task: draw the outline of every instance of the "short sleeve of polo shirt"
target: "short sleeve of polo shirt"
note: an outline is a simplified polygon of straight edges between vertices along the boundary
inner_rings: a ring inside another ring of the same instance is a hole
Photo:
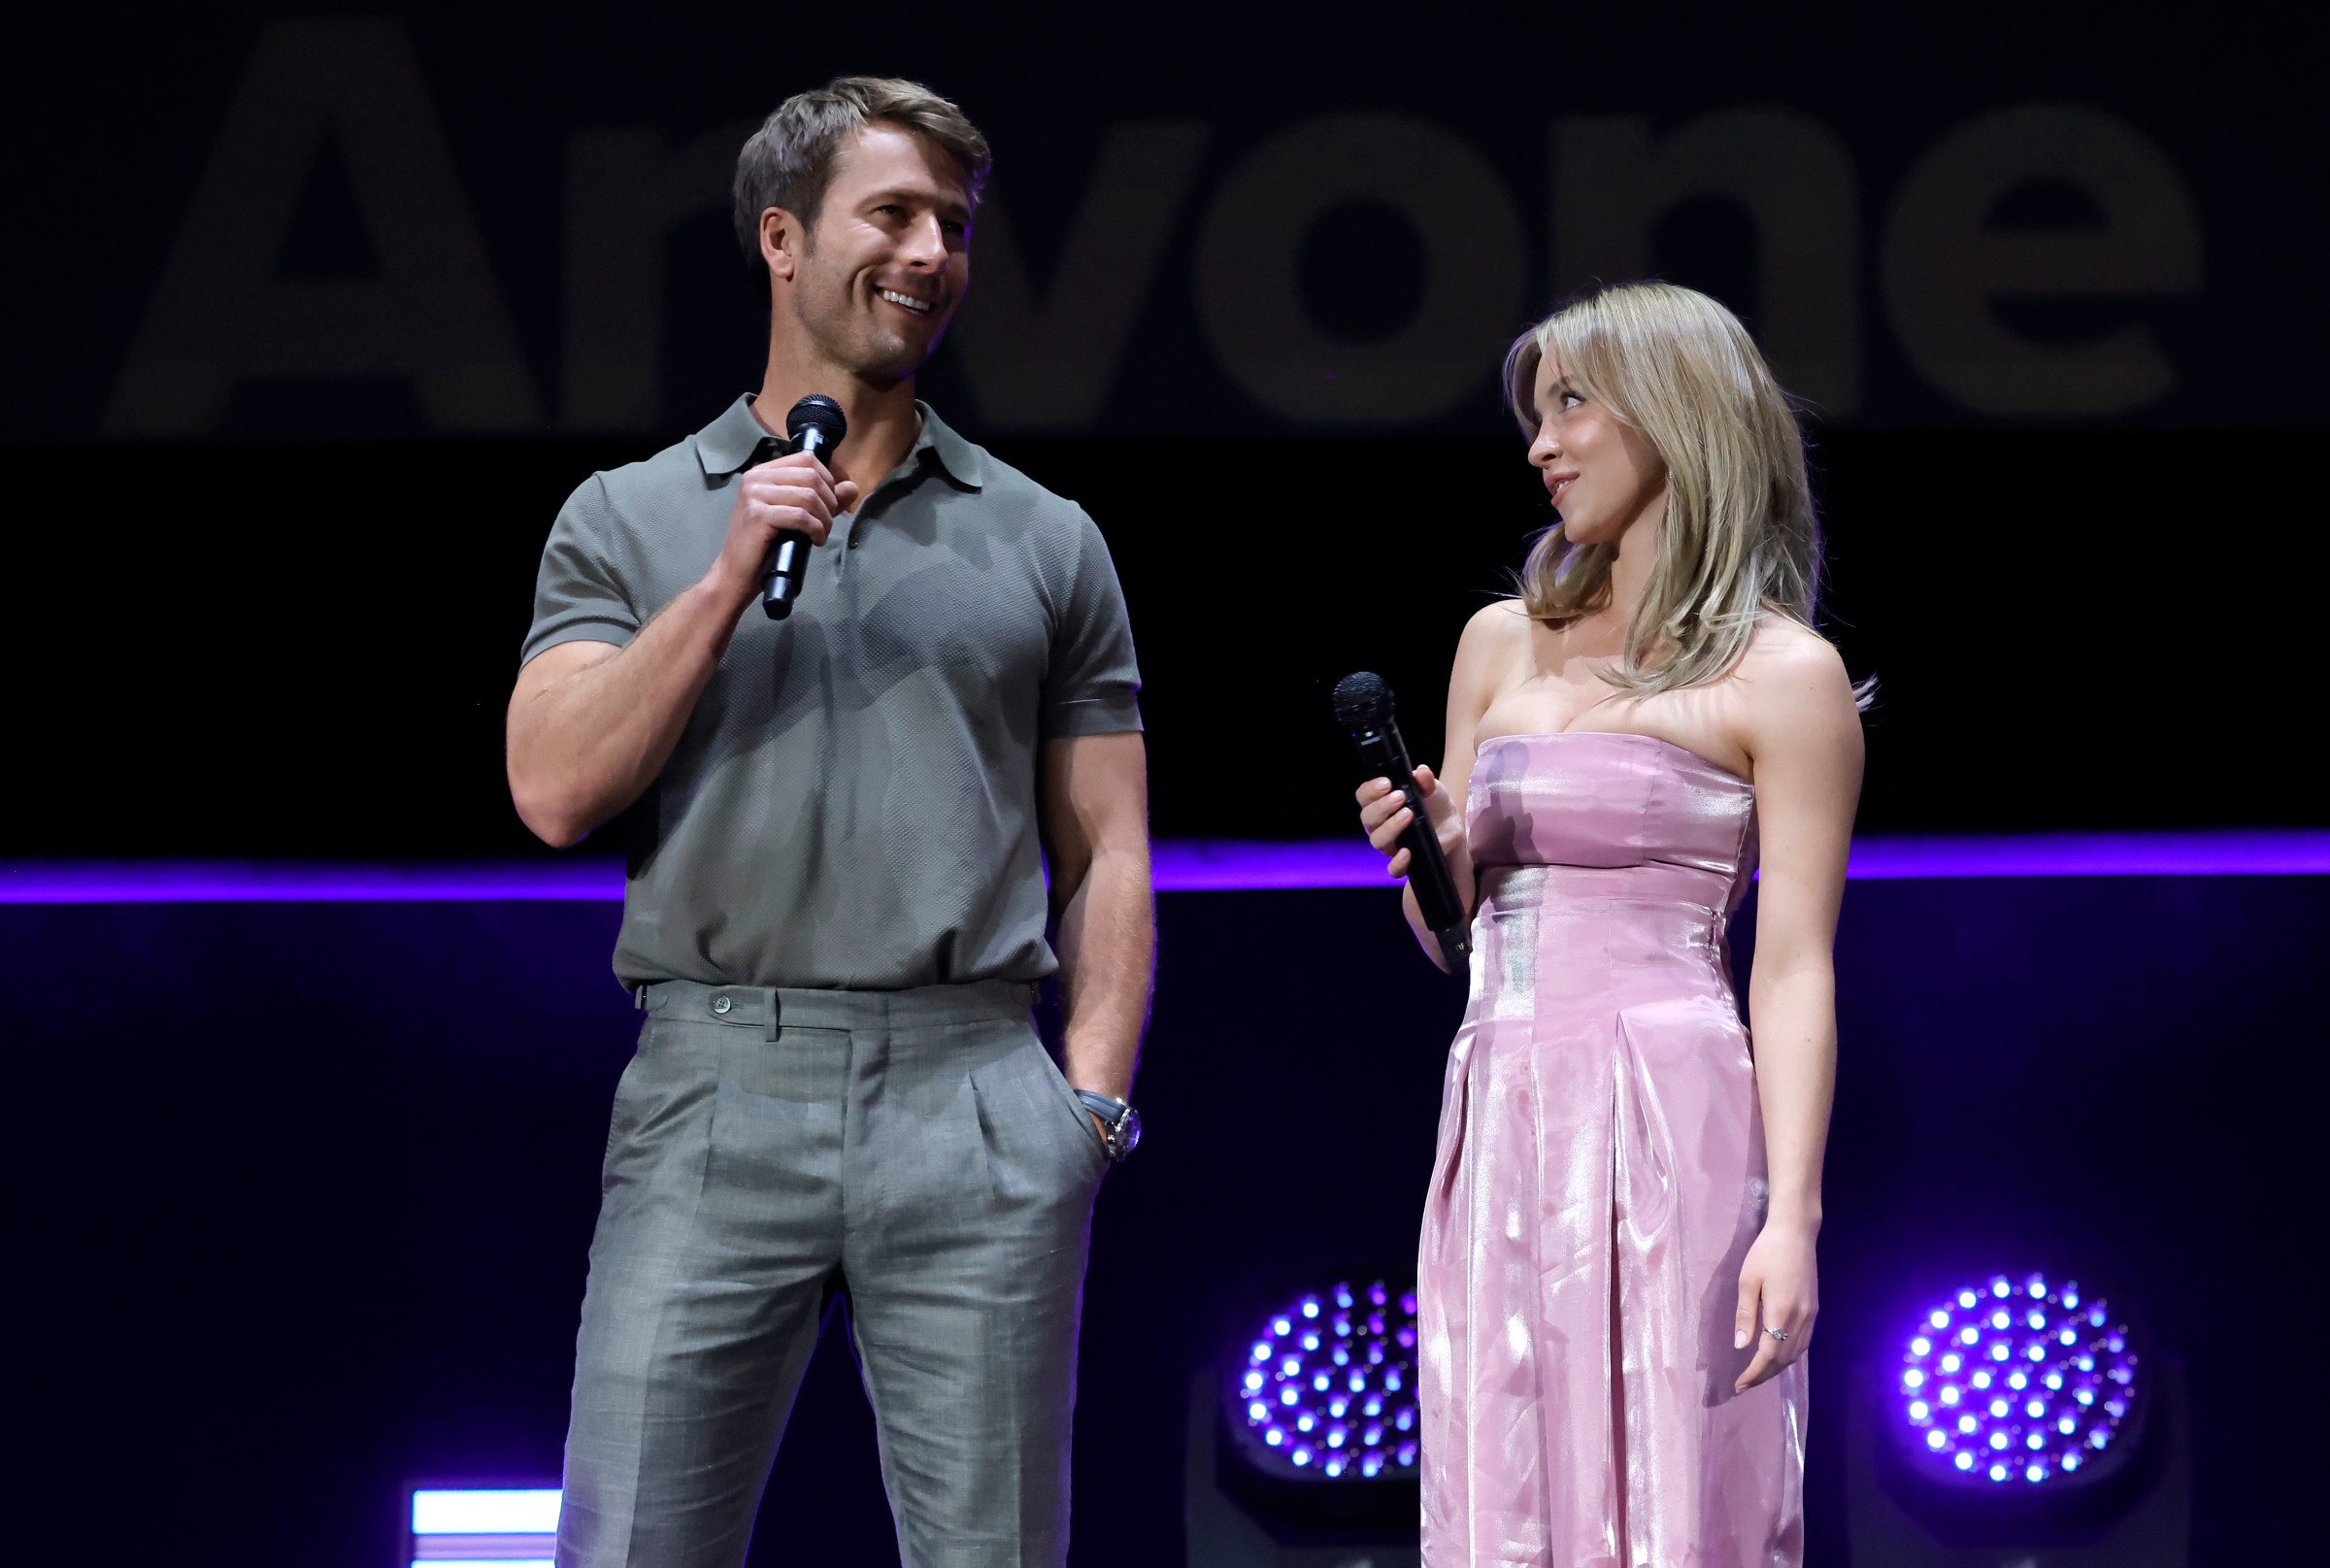
[[[1054,638],[1042,694],[1040,731],[1044,740],[1142,730],[1138,701],[1140,682],[1130,626],[1119,581],[1104,539],[1090,517],[1080,510],[1067,594]]]
[[[614,563],[616,551],[614,510],[603,477],[595,474],[576,490],[561,509],[546,545],[537,579],[533,620],[521,651],[521,666],[551,647],[566,642],[594,641],[626,646],[642,625],[630,588]]]

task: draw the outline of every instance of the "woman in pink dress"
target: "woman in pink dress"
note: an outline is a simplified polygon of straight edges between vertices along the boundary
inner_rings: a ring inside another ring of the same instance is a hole
[[[1418,1262],[1424,1546],[1426,1568],[1742,1568],[1801,1562],[1807,1348],[1814,1330],[1821,1168],[1835,1056],[1832,947],[1863,759],[1856,692],[1837,652],[1813,627],[1820,550],[1799,430],[1788,403],[1737,317],[1704,294],[1640,283],[1585,295],[1521,337],[1508,359],[1508,391],[1558,517],[1524,565],[1520,595],[1473,616],[1454,654],[1443,768],[1415,770],[1425,810],[1475,915],[1470,1004],[1450,1052]],[[1751,1046],[1733,994],[1724,932],[1760,858]],[[1401,876],[1411,808],[1380,778],[1358,790],[1363,825]],[[1440,960],[1410,895],[1406,911],[1428,955]]]

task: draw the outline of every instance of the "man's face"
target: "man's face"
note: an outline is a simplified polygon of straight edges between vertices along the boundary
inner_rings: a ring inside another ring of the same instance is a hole
[[[870,382],[893,384],[913,376],[937,346],[967,285],[971,208],[953,161],[942,149],[891,124],[865,124],[842,149],[815,228],[802,236],[788,299],[793,312],[821,357]]]

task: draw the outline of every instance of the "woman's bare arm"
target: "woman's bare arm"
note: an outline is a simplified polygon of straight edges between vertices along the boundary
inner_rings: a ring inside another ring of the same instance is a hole
[[[1754,958],[1749,996],[1756,1080],[1769,1167],[1769,1207],[1763,1230],[1748,1253],[1740,1282],[1735,1343],[1756,1342],[1756,1354],[1738,1384],[1744,1390],[1804,1354],[1817,1315],[1816,1237],[1822,1219],[1821,1172],[1835,1075],[1837,1040],[1833,949],[1863,764],[1862,733],[1849,681],[1833,647],[1797,627],[1773,627],[1741,670],[1747,746],[1753,764],[1761,848]]]

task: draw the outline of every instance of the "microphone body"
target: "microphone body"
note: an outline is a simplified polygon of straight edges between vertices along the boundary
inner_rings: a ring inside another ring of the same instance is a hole
[[[766,570],[762,602],[765,616],[774,620],[788,617],[803,588],[813,545],[805,534],[787,531],[777,534]],[[786,428],[791,440],[788,452],[806,452],[822,457],[837,448],[846,435],[847,422],[841,408],[830,398],[814,393],[799,400],[788,413]]]
[[[1415,817],[1398,841],[1411,854],[1408,881],[1423,919],[1452,970],[1463,975],[1470,967],[1469,918],[1414,775],[1415,767],[1397,726],[1392,696],[1387,684],[1372,673],[1359,671],[1337,684],[1333,695],[1337,714],[1350,733],[1367,777],[1383,776],[1402,791]]]

